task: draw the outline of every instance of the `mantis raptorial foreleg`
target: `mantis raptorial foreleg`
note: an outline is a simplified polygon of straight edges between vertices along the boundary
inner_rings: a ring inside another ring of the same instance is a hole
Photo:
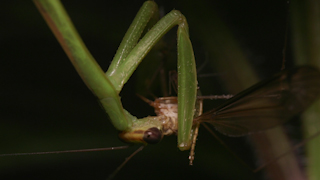
[[[191,133],[196,99],[197,85],[195,62],[192,46],[189,38],[188,25],[184,16],[178,10],[173,10],[156,23],[145,35],[141,40],[140,37],[144,29],[152,17],[156,17],[157,9],[157,5],[152,1],[145,2],[141,8],[126,34],[108,70],[105,74],[86,48],[69,19],[67,14],[63,7],[59,1],[51,1],[37,0],[35,3],[62,46],[81,77],[88,87],[100,101],[105,110],[108,114],[112,123],[116,129],[122,131],[121,136],[125,141],[138,143],[159,142],[162,137],[162,130],[161,117],[147,117],[142,119],[138,119],[132,115],[123,108],[120,100],[119,93],[139,64],[149,51],[159,40],[165,34],[173,27],[178,25],[177,39],[178,49],[178,88],[178,115],[178,147],[182,150],[190,149],[192,137]]]

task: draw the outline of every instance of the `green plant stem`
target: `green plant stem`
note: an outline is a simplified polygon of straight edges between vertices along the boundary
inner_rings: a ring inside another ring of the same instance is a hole
[[[320,5],[319,1],[311,0],[303,1],[295,0],[292,4],[291,15],[292,29],[292,33],[294,45],[294,53],[295,61],[299,64],[310,64],[319,68],[320,68]],[[320,137],[317,137],[312,140],[306,144],[308,161],[307,170],[307,175],[309,180],[316,180],[320,179],[320,173],[319,169],[320,165],[320,156],[319,152],[320,146]],[[320,131],[320,110],[320,101],[317,101],[313,106],[303,113],[303,117],[304,135],[308,137]]]

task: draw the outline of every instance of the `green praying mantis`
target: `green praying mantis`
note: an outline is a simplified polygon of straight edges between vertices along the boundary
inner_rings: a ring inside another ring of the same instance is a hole
[[[151,1],[147,1],[143,4],[125,35],[111,64],[105,74],[87,51],[81,40],[77,35],[71,23],[64,19],[64,11],[61,3],[46,1],[35,1],[38,8],[58,39],[78,73],[89,88],[98,99],[109,116],[112,123],[117,130],[121,131],[120,138],[126,142],[133,143],[154,144],[160,142],[164,135],[178,134],[178,148],[183,151],[188,150],[195,144],[196,134],[200,122],[208,122],[214,124],[216,128],[227,135],[237,136],[267,129],[286,121],[309,106],[318,95],[316,90],[310,88],[312,84],[316,84],[318,79],[318,72],[310,68],[303,68],[281,73],[269,82],[264,82],[238,95],[225,105],[198,118],[201,113],[196,106],[197,87],[196,66],[192,45],[189,36],[189,31],[186,19],[179,11],[173,10],[161,19],[140,39],[141,34],[150,20],[157,12],[157,5]],[[157,116],[150,116],[140,119],[136,118],[123,108],[119,95],[120,91],[143,59],[150,50],[166,32],[176,25],[178,26],[177,34],[178,66],[178,99],[168,102],[164,99],[152,105],[160,110],[170,111]],[[252,102],[260,110],[256,113],[249,104],[251,100],[245,99],[246,96],[257,98],[257,102]],[[259,112],[265,114],[261,120],[252,120],[258,116]],[[267,109],[278,106],[284,107],[278,111]],[[240,115],[250,109],[254,115]],[[238,122],[233,119],[242,117],[246,120]],[[240,108],[242,104],[240,99],[247,103],[244,108]],[[170,113],[178,114],[177,118],[169,116]],[[224,107],[235,106],[233,103],[237,104],[236,109]],[[305,91],[299,98],[298,91]],[[272,93],[276,95],[276,99],[271,98]],[[287,103],[291,103],[293,107],[288,107]],[[258,99],[263,98],[270,98],[270,100]],[[296,91],[291,93],[289,88]],[[171,107],[162,107],[168,104]],[[239,108],[243,110],[238,114]],[[270,113],[275,115],[267,117]],[[270,89],[266,94],[265,89]],[[258,105],[259,100],[263,105]],[[227,112],[232,112],[224,117]],[[176,104],[179,106],[170,108]],[[190,155],[191,160],[194,155]],[[277,95],[282,93],[286,95]]]
[[[112,123],[117,130],[127,133],[141,133],[139,139],[127,137],[124,133],[127,142],[156,143],[162,139],[160,120],[156,117],[149,117],[138,119],[125,110],[122,106],[119,95],[122,88],[142,60],[159,39],[170,29],[174,26],[179,25],[178,30],[178,74],[186,74],[178,77],[179,82],[178,99],[179,126],[178,147],[182,150],[190,149],[192,136],[191,132],[195,106],[197,84],[195,62],[191,43],[189,39],[188,29],[188,25],[184,16],[178,11],[173,11],[164,17],[138,42],[145,26],[157,10],[154,2],[148,1],[143,5],[126,34],[107,72],[103,74],[103,71],[87,51],[85,47],[75,31],[73,26],[63,16],[65,13],[61,4],[54,1],[35,1],[38,8],[62,45],[74,66],[85,83],[98,99],[109,116]]]
[[[150,122],[154,119],[149,119],[137,120],[133,117],[120,106],[122,106],[118,95],[125,82],[129,79],[130,75],[135,68],[132,64],[137,65],[135,58],[140,59],[144,54],[146,52],[139,52],[143,55],[136,55],[136,51],[133,56],[133,62],[128,62],[129,65],[123,65],[120,57],[118,61],[113,61],[112,65],[109,68],[107,75],[114,78],[110,78],[112,82],[106,82],[109,80],[102,79],[106,77],[101,76],[103,83],[98,83],[94,81],[100,78],[98,77],[93,77],[93,79],[88,79],[87,75],[84,75],[86,84],[97,83],[97,87],[92,87],[91,89],[97,96],[108,113],[115,127],[119,130],[127,130],[128,128],[139,126],[141,122]],[[183,82],[184,80],[179,79],[179,83],[182,83],[178,92],[182,97],[189,97],[186,99],[178,99],[179,105],[179,118],[184,120],[178,122],[186,122],[185,124],[177,126],[179,127],[178,133],[183,133],[178,135],[178,145],[181,150],[189,149],[191,144],[193,123],[193,116],[196,92],[197,85],[195,75],[194,61],[191,65],[190,61],[184,59],[185,60],[180,61],[178,66],[181,65],[180,69],[184,71],[178,73],[180,74],[188,74],[185,72],[191,72],[189,77],[187,76],[177,76],[180,78],[184,78],[189,82]],[[181,40],[180,45],[186,42],[187,50],[184,50],[185,47],[181,47],[179,54],[184,56],[186,51],[188,57],[192,56],[189,42],[187,37],[188,35],[186,25],[182,23],[180,30],[178,39]],[[127,50],[119,48],[121,52],[127,52],[127,55],[120,54],[119,56],[131,56],[131,54],[136,48],[138,52],[140,45],[138,45],[129,53]],[[150,45],[148,44],[142,49],[147,50]],[[193,88],[184,88],[184,86],[188,86],[191,84]],[[182,67],[185,62],[190,67]],[[160,126],[158,122],[154,121],[156,127]],[[182,115],[181,111],[191,114]],[[94,64],[89,71],[96,68]],[[70,45],[71,41],[67,41],[66,45]],[[101,87],[105,87],[107,89],[102,91]],[[187,107],[180,106],[181,103],[187,106]],[[77,52],[70,52],[76,55],[78,55]],[[85,74],[81,69],[80,74]],[[132,46],[127,44],[126,44],[123,46]],[[131,58],[123,58],[127,60]],[[188,101],[188,103],[184,103],[184,101]],[[144,37],[149,37],[148,34]],[[88,67],[88,64],[83,65]],[[188,92],[183,92],[184,89]],[[72,55],[68,54],[70,58]],[[178,60],[182,58],[179,56]],[[166,29],[162,30],[166,32]],[[157,38],[157,35],[153,36]],[[114,89],[111,89],[113,85]],[[184,118],[185,115],[188,118]],[[124,40],[128,42],[129,40]],[[116,54],[115,58],[117,58]]]

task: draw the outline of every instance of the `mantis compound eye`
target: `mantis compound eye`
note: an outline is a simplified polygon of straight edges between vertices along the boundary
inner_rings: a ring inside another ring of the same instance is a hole
[[[162,137],[162,133],[158,128],[154,127],[152,128],[150,128],[144,132],[143,139],[146,143],[151,144],[155,144],[161,141]]]
[[[122,141],[129,143],[136,143],[151,144],[155,144],[161,141],[161,140],[163,136],[162,132],[159,128],[153,127],[152,128],[148,128],[142,129],[144,128],[138,128],[131,131],[126,131],[120,132],[119,137]]]

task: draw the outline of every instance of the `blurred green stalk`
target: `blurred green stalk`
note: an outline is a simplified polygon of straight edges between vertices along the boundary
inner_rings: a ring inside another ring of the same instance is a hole
[[[320,2],[316,0],[310,0],[302,1],[296,0],[292,1],[291,16],[293,43],[294,46],[293,49],[295,60],[297,64],[310,64],[319,68],[320,68]],[[309,180],[316,180],[320,179],[320,155],[319,151],[320,147],[320,138],[319,136],[307,143],[306,147],[307,151],[307,175]],[[320,131],[320,103],[319,101],[316,103],[303,114],[303,120],[304,132],[306,138]]]
[[[222,76],[222,79],[227,90],[234,94],[239,92],[249,87],[260,80],[257,76],[253,68],[248,61],[246,55],[230,31],[221,20],[220,20],[212,9],[208,10],[209,5],[201,4],[197,4],[197,9],[201,9],[206,12],[210,12],[211,14],[206,13],[206,15],[199,15],[196,10],[189,9],[189,11],[194,11],[193,13],[204,22],[208,21],[216,23],[214,24],[199,23],[198,26],[192,28],[196,33],[199,39],[201,39],[206,49],[210,54],[211,64],[213,68],[219,72],[224,72],[227,70],[229,74]],[[251,141],[256,153],[257,161],[262,163],[271,160],[283,153],[291,149],[290,143],[286,135],[283,131],[281,125],[272,129],[259,133],[254,134],[250,136]],[[262,168],[266,175],[271,179],[277,179],[281,180],[285,179],[296,180],[304,179],[303,174],[299,166],[296,158],[292,153]]]

